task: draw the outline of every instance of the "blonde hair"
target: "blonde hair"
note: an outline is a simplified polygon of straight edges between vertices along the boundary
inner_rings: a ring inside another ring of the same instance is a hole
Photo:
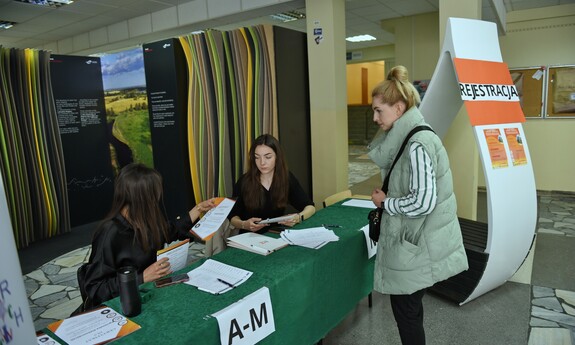
[[[419,94],[408,78],[408,70],[403,66],[399,65],[392,68],[389,72],[386,79],[377,85],[372,92],[372,98],[380,97],[384,104],[392,105],[402,100],[406,105],[406,110],[418,105],[421,101]]]

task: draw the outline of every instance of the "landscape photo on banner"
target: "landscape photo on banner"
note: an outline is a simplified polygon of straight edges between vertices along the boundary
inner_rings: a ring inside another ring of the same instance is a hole
[[[133,162],[142,163],[149,167],[153,167],[152,147],[149,120],[148,104],[143,56],[143,51],[140,46],[132,49],[110,54],[105,54],[101,56],[102,75],[105,97],[106,114],[112,166],[117,173],[121,167]]]

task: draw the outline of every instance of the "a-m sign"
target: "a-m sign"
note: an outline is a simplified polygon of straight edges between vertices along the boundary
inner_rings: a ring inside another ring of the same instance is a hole
[[[276,330],[275,326],[271,301],[268,288],[264,287],[247,296],[243,299],[214,314],[218,321],[220,332],[221,345],[233,345],[254,344],[263,339]]]

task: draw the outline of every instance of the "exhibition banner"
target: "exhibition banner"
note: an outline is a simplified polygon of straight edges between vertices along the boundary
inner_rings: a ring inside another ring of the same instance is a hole
[[[187,147],[187,118],[186,114],[187,92],[185,61],[179,41],[173,38],[143,45],[150,129],[153,148],[153,154],[154,168],[163,176],[164,192],[164,202],[167,214],[170,219],[186,212],[195,204],[193,198],[189,159]]]
[[[113,129],[113,125],[106,122],[101,66],[100,58],[75,56],[53,55],[50,62],[50,68],[52,76],[52,85],[64,155],[70,208],[71,225],[76,226],[96,221],[102,219],[110,207],[112,201],[114,176],[110,160],[109,134]]]

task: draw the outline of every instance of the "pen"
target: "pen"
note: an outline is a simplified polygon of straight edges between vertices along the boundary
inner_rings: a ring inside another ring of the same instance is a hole
[[[341,226],[336,224],[322,224],[323,227],[328,228],[341,228]]]
[[[235,285],[232,284],[222,279],[218,278],[217,279],[218,281],[230,287],[231,288],[235,288]]]

